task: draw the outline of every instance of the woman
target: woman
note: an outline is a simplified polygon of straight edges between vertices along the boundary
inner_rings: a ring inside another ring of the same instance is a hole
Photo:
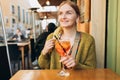
[[[16,30],[16,34],[12,37],[12,40],[16,40],[20,41],[24,39],[25,39],[25,38],[20,29],[21,28],[17,28]]]
[[[65,1],[60,4],[58,12],[58,20],[60,24],[60,27],[54,31],[54,33],[49,35],[47,38],[47,40],[39,58],[38,62],[41,68],[48,69],[61,69],[61,64],[60,62],[65,65],[67,69],[71,68],[76,69],[91,69],[96,68],[96,58],[95,47],[95,43],[93,37],[86,33],[79,32],[78,33],[76,29],[77,23],[79,20],[80,13],[78,8],[76,4],[70,1]],[[57,36],[57,39],[63,40],[67,40],[66,39],[70,41],[71,45],[72,46],[67,54],[71,53],[71,55],[69,56],[60,57],[60,56],[55,48],[56,44],[56,41],[54,37],[53,39],[53,36]],[[77,44],[77,48],[75,48],[76,46]],[[71,56],[72,55],[74,56]]]

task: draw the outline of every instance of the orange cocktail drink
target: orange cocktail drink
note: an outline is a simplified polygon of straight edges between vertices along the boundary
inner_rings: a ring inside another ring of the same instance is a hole
[[[66,56],[69,52],[71,45],[70,46],[70,41],[64,41],[60,40],[59,42],[57,41],[56,40],[55,47],[57,51],[60,56]]]
[[[69,54],[70,46],[71,48],[70,41],[57,40],[55,43],[55,48],[58,53],[61,57],[66,56]],[[66,66],[63,64],[61,65],[63,65],[62,68],[62,69],[59,73],[60,76],[69,76],[71,74],[68,72],[66,72],[64,67]]]

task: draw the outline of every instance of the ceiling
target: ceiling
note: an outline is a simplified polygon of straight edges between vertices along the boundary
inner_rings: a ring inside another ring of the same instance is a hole
[[[39,19],[44,19],[45,15],[47,19],[56,19],[57,17],[57,13],[55,12],[41,12],[43,13],[39,13]]]
[[[66,1],[64,0],[49,0],[50,2],[50,6],[58,6],[62,1]],[[38,2],[39,2],[41,6],[46,6],[46,1],[48,0],[38,0]]]
[[[43,19],[45,15],[46,17],[47,15],[48,20],[50,18],[55,18],[56,20],[57,16],[57,13],[55,12],[40,12],[39,15],[40,19]],[[50,1],[50,5],[48,6],[59,6],[62,1],[67,1],[65,0],[49,0]],[[46,2],[47,0],[38,0],[38,1],[42,7],[46,6]]]

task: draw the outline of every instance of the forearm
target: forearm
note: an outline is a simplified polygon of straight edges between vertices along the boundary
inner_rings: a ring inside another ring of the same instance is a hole
[[[77,63],[74,68],[75,69],[92,69],[96,68],[96,62],[91,62],[86,64],[84,63]]]
[[[82,55],[81,56],[83,57],[79,57],[79,56],[80,55],[76,56],[76,64],[74,68],[77,69],[91,69],[96,68],[96,56],[95,45],[93,41],[90,45],[90,47],[89,45],[87,49],[86,47],[86,51],[85,49]],[[81,53],[80,51],[79,53]]]
[[[45,69],[49,69],[50,61],[49,55],[43,55],[42,52],[38,59],[38,63],[40,67],[41,68]]]

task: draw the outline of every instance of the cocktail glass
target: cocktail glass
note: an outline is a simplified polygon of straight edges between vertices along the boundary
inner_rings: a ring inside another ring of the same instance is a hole
[[[55,44],[55,47],[58,53],[61,57],[67,57],[70,49],[71,47],[70,41],[66,40],[62,41],[64,40],[57,40]],[[62,64],[62,69],[59,73],[60,76],[69,76],[71,74],[65,70],[65,66],[66,65]]]

